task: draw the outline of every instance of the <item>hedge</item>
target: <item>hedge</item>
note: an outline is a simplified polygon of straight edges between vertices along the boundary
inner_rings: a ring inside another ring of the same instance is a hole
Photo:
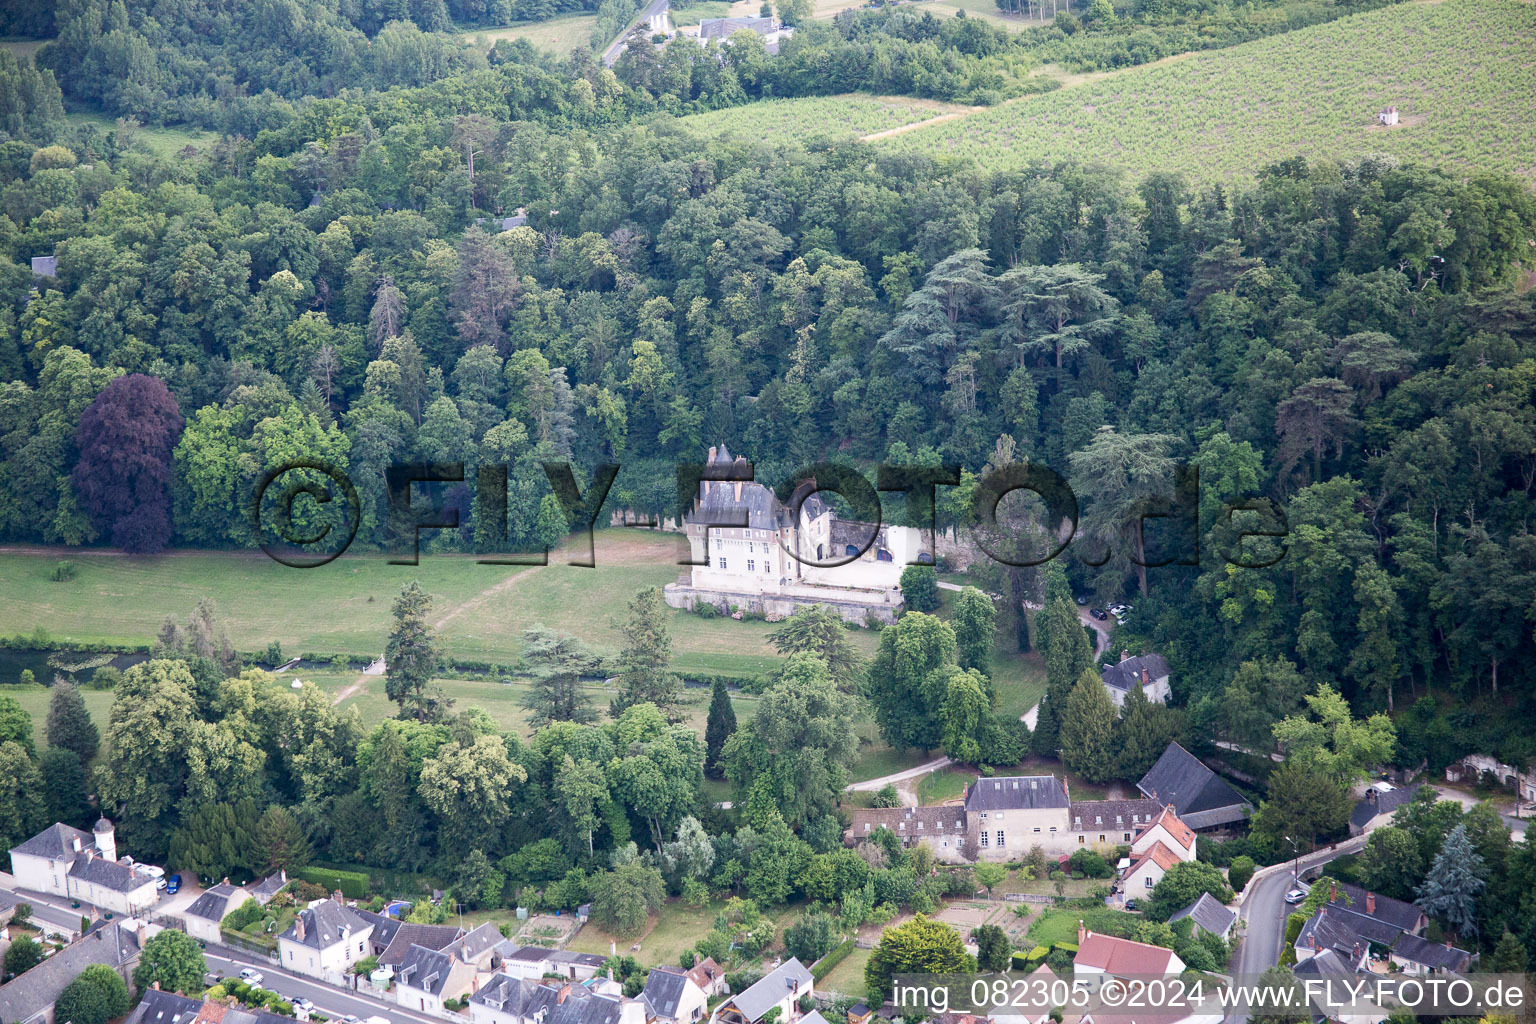
[[[855,942],[853,938],[847,938],[814,964],[811,969],[812,978],[816,982],[820,982],[840,963],[849,956],[855,947]]]
[[[345,897],[355,899],[366,898],[369,890],[369,876],[363,872],[338,870],[315,867],[306,867],[297,872],[298,877],[305,881],[322,886],[329,890],[339,890]]]

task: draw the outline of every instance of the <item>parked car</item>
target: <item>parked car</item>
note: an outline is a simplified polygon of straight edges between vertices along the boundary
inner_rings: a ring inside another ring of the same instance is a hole
[[[1089,597],[1084,594],[1079,594],[1074,597],[1075,603],[1079,606],[1086,606],[1089,601]]]
[[[1137,901],[1134,899],[1126,899],[1124,906],[1125,910],[1129,911],[1133,911],[1137,910]]]
[[[154,865],[138,864],[139,870],[149,875],[158,879],[164,878],[166,875],[165,868]]]
[[[264,978],[262,973],[252,968],[245,968],[240,971],[240,977],[249,984],[255,986],[261,984]]]
[[[348,1014],[339,1017],[335,1019],[335,1024],[361,1024],[360,1018],[354,1015]]]
[[[1294,905],[1300,903],[1307,895],[1306,891],[1298,888],[1290,890],[1285,894],[1284,901],[1288,904]]]
[[[1104,609],[1095,607],[1090,610],[1090,615],[1094,618],[1101,621],[1108,619],[1108,614]]]
[[[167,890],[168,886],[167,879],[161,878],[156,881],[156,889],[162,891]]]
[[[298,997],[288,1000],[296,1007],[301,1008],[307,1012],[313,1011],[314,1005],[311,1001],[304,997]]]
[[[167,894],[174,894],[178,892],[182,881],[180,874],[172,874],[167,880]]]

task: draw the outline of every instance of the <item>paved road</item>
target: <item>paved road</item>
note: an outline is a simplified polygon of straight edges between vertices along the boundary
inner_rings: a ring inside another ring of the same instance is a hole
[[[381,1016],[397,1024],[442,1024],[443,1018],[411,1011],[361,992],[357,993],[285,971],[265,958],[249,952],[222,946],[210,946],[204,951],[210,973],[227,977],[236,977],[243,968],[252,967],[263,974],[262,987],[279,993],[290,1000],[298,997],[309,998],[319,1011],[332,1019],[348,1014],[364,1019],[370,1016]]]
[[[950,764],[952,759],[946,756],[942,756],[914,768],[873,779],[848,785],[845,791],[854,792],[876,792],[888,784],[894,784],[935,771]]]
[[[1288,862],[1256,876],[1245,889],[1239,915],[1247,927],[1237,947],[1233,974],[1247,977],[1255,976],[1278,963],[1284,936],[1285,922],[1291,908],[1284,901],[1284,894],[1293,887],[1292,863]],[[1343,854],[1357,852],[1364,847],[1367,837],[1362,835],[1300,858],[1299,864],[1302,871],[1326,863]],[[1246,1012],[1235,1010],[1227,1016],[1227,1024],[1246,1020]]]
[[[632,29],[636,24],[644,23],[651,17],[668,10],[670,0],[650,0],[636,18],[627,23],[614,41],[603,51],[601,58],[603,65],[610,67],[615,63]]]

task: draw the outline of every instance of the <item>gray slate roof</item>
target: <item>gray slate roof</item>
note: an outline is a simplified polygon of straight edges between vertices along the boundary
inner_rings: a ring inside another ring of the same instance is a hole
[[[370,927],[371,923],[359,914],[332,899],[328,899],[298,913],[293,924],[281,937],[318,950],[330,948],[343,940],[343,930],[349,930],[349,938]],[[304,922],[305,934],[303,940],[297,937],[297,927],[300,919]]]
[[[1195,902],[1171,915],[1169,919],[1170,924],[1186,917],[1191,918],[1196,926],[1209,933],[1225,938],[1236,918],[1236,913],[1218,902],[1208,893],[1202,893]]]
[[[649,971],[641,996],[652,1016],[671,1018],[677,1018],[680,1001],[688,983],[687,976],[677,968],[659,966]]]
[[[73,877],[123,893],[131,892],[156,883],[155,878],[141,871],[135,866],[124,865],[98,856],[82,854],[77,855],[68,873]]]
[[[1295,942],[1296,948],[1313,948],[1322,949],[1332,949],[1351,956],[1357,946],[1364,950],[1371,943],[1390,947],[1403,932],[1387,922],[1356,913],[1340,904],[1334,903],[1323,907],[1304,924]]]
[[[32,838],[11,849],[10,853],[18,853],[64,860],[72,859],[76,854],[73,843],[76,838],[80,840],[82,849],[94,848],[94,838],[91,834],[61,823],[55,823]]]
[[[1394,959],[1409,961],[1434,969],[1459,973],[1466,970],[1470,963],[1471,952],[1439,943],[1435,943],[1405,932],[1392,944],[1391,953]]]
[[[1340,882],[1338,886],[1340,892],[1348,895],[1352,902],[1344,908],[1361,915],[1366,915],[1388,923],[1401,930],[1411,932],[1418,928],[1422,912],[1415,904],[1378,894],[1372,894],[1355,884]],[[1341,899],[1336,905],[1342,905]]]
[[[126,1020],[124,1024],[187,1024],[195,1019],[201,1008],[203,1001],[156,989],[149,989],[143,993],[143,998]]]
[[[1165,658],[1160,654],[1155,653],[1126,659],[1104,669],[1102,675],[1105,685],[1124,692],[1129,692],[1133,685],[1141,681],[1143,669],[1146,670],[1148,681],[1154,681],[1170,674],[1170,668]]]
[[[1163,809],[1157,801],[1148,799],[1138,799],[1069,801],[1069,818],[1074,829],[1079,827],[1079,821],[1084,831],[1100,828],[1114,829],[1135,828],[1149,823],[1157,818]]]
[[[269,897],[274,895],[290,883],[284,871],[271,875],[249,887],[252,894],[258,897]]]
[[[418,945],[412,945],[406,952],[395,975],[396,983],[424,991],[435,996],[441,996],[456,961],[452,956],[441,951]]]
[[[489,921],[469,931],[456,942],[455,949],[460,959],[466,961],[474,960],[494,949],[505,940],[498,928]]]
[[[1052,775],[989,778],[981,778],[969,787],[964,806],[967,812],[979,811],[1069,808],[1068,795],[1064,784]]]
[[[45,1013],[69,984],[88,966],[102,964],[117,969],[137,958],[140,948],[137,935],[119,924],[111,924],[73,943],[0,988],[0,1019],[10,1024],[26,1024]]]
[[[812,975],[797,958],[791,958],[759,981],[739,994],[733,996],[728,1000],[747,1020],[756,1022],[787,995],[792,981],[801,986],[809,987],[812,983]]]
[[[619,1024],[622,1015],[623,1001],[615,997],[588,993],[588,998],[568,998],[558,1005],[549,1019],[547,1024]],[[574,985],[570,994],[574,996],[577,990],[587,991]]]
[[[1137,785],[1141,792],[1167,806],[1172,806],[1179,817],[1192,828],[1203,828],[1243,819],[1248,803],[1237,791],[1176,742],[1171,744]]]
[[[230,910],[244,903],[249,897],[244,891],[230,884],[221,882],[207,890],[191,903],[184,912],[185,915],[212,921],[216,923],[221,922]],[[239,904],[231,903],[238,897]]]
[[[1356,803],[1351,815],[1351,825],[1361,830],[1378,815],[1394,813],[1399,807],[1412,801],[1421,787],[1417,786],[1402,786],[1383,793],[1374,790],[1368,791],[1367,797]],[[1376,793],[1375,799],[1370,798],[1370,793]]]
[[[465,933],[455,925],[432,925],[406,922],[398,925],[384,950],[379,956],[378,961],[381,966],[395,966],[403,964],[409,955],[412,945],[434,950],[446,949]]]

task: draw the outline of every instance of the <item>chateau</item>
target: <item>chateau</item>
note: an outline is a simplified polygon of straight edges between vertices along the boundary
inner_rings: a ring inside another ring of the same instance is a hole
[[[734,606],[776,618],[792,615],[796,608],[823,603],[852,623],[893,622],[905,603],[898,584],[904,567],[929,560],[919,529],[843,520],[815,494],[815,481],[803,482],[786,507],[764,484],[741,480],[704,479],[684,524],[694,563],[690,574],[664,589],[665,600],[671,607],[691,609],[704,602],[728,612]],[[719,474],[732,470],[744,477],[749,463],[720,445],[709,449],[709,466]]]

